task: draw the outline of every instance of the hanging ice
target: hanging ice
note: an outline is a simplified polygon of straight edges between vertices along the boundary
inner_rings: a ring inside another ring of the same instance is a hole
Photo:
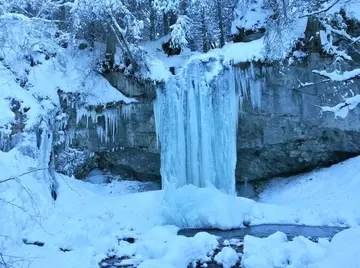
[[[187,184],[192,184],[199,187],[204,187],[211,185],[229,194],[235,194],[235,173],[237,153],[236,148],[237,126],[238,121],[239,107],[245,99],[249,100],[253,108],[261,108],[261,97],[263,82],[261,75],[262,70],[255,68],[252,63],[247,69],[231,68],[224,70],[222,66],[219,70],[218,62],[203,63],[195,60],[188,64],[179,75],[168,82],[165,88],[158,88],[157,97],[154,104],[156,128],[159,141],[161,145],[161,172],[163,189],[173,185],[180,187]]]
[[[97,111],[95,108],[87,107],[81,107],[76,109],[76,124],[79,124],[82,120],[86,120],[86,129],[81,131],[82,130],[68,129],[67,132],[66,143],[68,147],[72,143],[73,139],[77,136],[82,136],[85,138],[89,138],[89,131],[88,131],[90,123],[95,124],[96,126],[96,132],[101,142],[105,144],[111,142],[115,142],[120,130],[120,125],[122,121],[127,121],[131,119],[131,115],[135,108],[135,104],[123,104],[118,107],[105,108],[101,111]]]
[[[230,194],[235,194],[236,137],[239,106],[239,93],[237,88],[234,84],[235,79],[227,77],[223,79],[217,79],[211,87],[206,78],[206,71],[200,62],[195,61],[189,64],[178,79],[171,80],[164,89],[158,89],[157,98],[154,105],[157,134],[161,145],[161,170],[163,189],[170,184],[180,187],[187,184],[192,184],[199,187],[204,187],[211,185]],[[233,72],[228,72],[231,77]]]

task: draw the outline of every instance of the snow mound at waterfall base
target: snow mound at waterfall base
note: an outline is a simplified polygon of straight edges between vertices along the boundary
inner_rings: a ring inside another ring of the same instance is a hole
[[[170,189],[165,192],[164,199],[162,205],[162,214],[166,223],[175,225],[180,227],[201,228],[212,228],[229,229],[243,227],[243,223],[249,220],[255,202],[249,199],[228,195],[221,192],[214,188],[198,188],[192,185],[188,185],[178,189]]]

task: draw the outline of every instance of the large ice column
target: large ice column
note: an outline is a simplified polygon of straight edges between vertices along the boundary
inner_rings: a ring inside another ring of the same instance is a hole
[[[193,184],[199,187],[204,187],[211,185],[229,194],[235,194],[236,142],[236,137],[239,107],[239,91],[240,87],[235,84],[235,72],[231,70],[225,72],[210,84],[209,71],[205,64],[195,61],[188,65],[178,77],[173,79],[162,89],[158,89],[157,98],[154,104],[156,127],[159,141],[161,145],[161,171],[163,188],[167,188],[171,184],[180,187],[187,184]]]

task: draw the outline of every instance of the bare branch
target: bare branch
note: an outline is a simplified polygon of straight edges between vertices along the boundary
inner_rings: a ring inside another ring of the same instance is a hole
[[[10,177],[10,178],[3,180],[0,181],[0,183],[4,183],[8,181],[15,180],[15,178],[14,177]]]
[[[121,46],[125,46],[124,47],[125,52],[136,69],[138,66],[126,41],[120,30],[116,31],[117,28],[113,28],[115,27],[112,25],[110,26],[115,35],[117,39],[117,40]]]
[[[79,193],[69,185],[69,183],[63,178],[62,174],[58,173],[58,174],[60,177],[70,189],[80,196],[83,196]]]
[[[42,168],[38,169],[33,169],[31,170],[16,176],[14,176],[4,180],[1,180],[0,183],[2,183],[13,180],[17,180],[16,179],[25,175],[29,175],[28,174],[43,170],[45,170],[48,168]]]

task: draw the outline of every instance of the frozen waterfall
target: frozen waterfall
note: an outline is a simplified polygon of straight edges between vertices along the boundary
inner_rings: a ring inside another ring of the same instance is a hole
[[[157,98],[154,104],[156,127],[159,141],[161,145],[161,170],[163,189],[172,184],[177,188],[187,184],[192,184],[199,187],[204,187],[211,185],[229,194],[235,194],[236,140],[239,105],[244,97],[249,96],[249,87],[253,86],[254,92],[249,98],[253,106],[260,106],[261,85],[253,79],[255,75],[251,69],[244,71],[230,69],[224,71],[214,79],[209,78],[210,71],[209,66],[197,61],[193,61],[175,78],[168,82],[165,88],[158,89]]]
[[[249,100],[253,107],[260,107],[262,81],[256,78],[256,72],[253,66],[244,70],[231,68],[223,71],[215,78],[211,77],[211,72],[217,71],[218,66],[211,68],[211,64],[204,64],[199,61],[192,61],[180,74],[169,81],[165,88],[159,88],[157,92],[157,98],[154,103],[155,117],[158,140],[161,146],[161,165],[162,187],[166,189],[169,185],[173,185],[177,188],[189,184],[201,187],[212,185],[226,193],[235,194],[235,171],[237,154],[236,149],[236,139],[239,108],[245,98]]]

